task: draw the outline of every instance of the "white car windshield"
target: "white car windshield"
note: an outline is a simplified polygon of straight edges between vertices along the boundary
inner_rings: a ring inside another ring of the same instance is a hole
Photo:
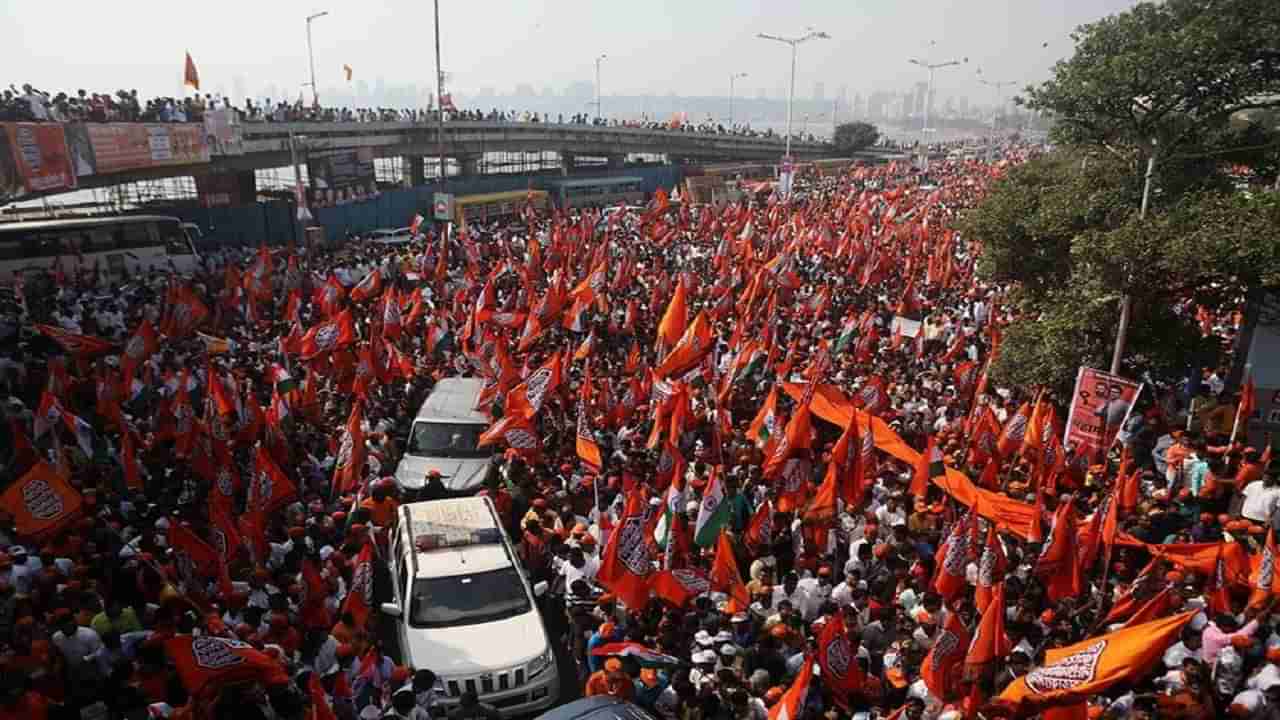
[[[413,425],[408,444],[408,455],[447,458],[482,458],[491,454],[489,450],[477,448],[480,436],[485,430],[484,426],[475,424],[419,422]]]
[[[496,570],[468,575],[420,579],[414,580],[410,610],[410,624],[417,628],[443,628],[492,622],[529,613],[532,608],[525,589],[515,568],[508,567]]]

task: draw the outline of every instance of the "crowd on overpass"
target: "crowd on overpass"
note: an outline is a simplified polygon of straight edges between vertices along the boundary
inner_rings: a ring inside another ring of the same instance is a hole
[[[438,121],[435,109],[367,107],[356,108],[316,106],[297,101],[267,99],[257,102],[247,97],[239,107],[228,98],[207,93],[178,98],[162,97],[140,100],[137,90],[118,90],[113,93],[90,93],[82,89],[72,94],[65,92],[51,93],[26,84],[19,88],[12,84],[0,94],[0,121],[65,122],[202,122],[207,111],[224,108],[234,110],[240,122],[400,122],[429,123]],[[487,111],[464,109],[446,110],[446,121],[487,121],[566,124],[670,130],[695,133],[767,138],[779,137],[770,129],[756,130],[745,124],[726,126],[711,119],[696,123],[669,120],[598,118],[585,113],[572,114],[494,109]],[[810,142],[820,141],[812,134],[796,133],[795,139]]]

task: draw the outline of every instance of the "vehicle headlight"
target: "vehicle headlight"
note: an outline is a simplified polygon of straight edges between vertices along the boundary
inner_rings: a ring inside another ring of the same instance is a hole
[[[525,669],[527,678],[532,678],[543,672],[554,663],[554,657],[552,651],[549,647],[543,653],[536,657],[527,664]]]

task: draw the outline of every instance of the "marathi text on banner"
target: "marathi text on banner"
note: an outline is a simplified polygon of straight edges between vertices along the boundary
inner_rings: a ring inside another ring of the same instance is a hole
[[[1126,420],[1141,389],[1141,384],[1109,373],[1081,366],[1078,373],[1063,444],[1078,449],[1088,447],[1090,453],[1110,446]]]
[[[165,166],[207,163],[210,158],[204,127],[197,124],[159,124],[107,123],[87,125],[98,174]]]
[[[228,108],[221,108],[207,111],[204,116],[204,125],[206,142],[211,156],[238,156],[244,154],[242,126],[240,124],[235,110]]]
[[[72,168],[63,126],[55,123],[2,123],[0,127],[6,137],[8,158],[0,160],[0,196],[14,196],[31,193],[67,190],[76,188],[76,176]]]

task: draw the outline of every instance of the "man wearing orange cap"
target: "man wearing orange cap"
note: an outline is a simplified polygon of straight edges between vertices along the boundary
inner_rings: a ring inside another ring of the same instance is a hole
[[[588,678],[584,691],[585,696],[609,695],[620,699],[629,700],[635,696],[635,688],[633,683],[623,670],[621,661],[617,658],[611,656],[604,663],[602,668],[594,673]]]

